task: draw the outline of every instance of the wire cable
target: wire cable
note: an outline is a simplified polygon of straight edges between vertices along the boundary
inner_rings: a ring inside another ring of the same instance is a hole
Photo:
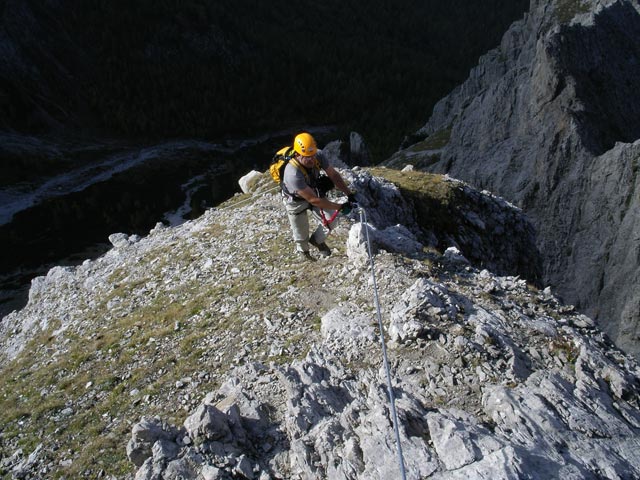
[[[251,201],[255,201],[257,199],[252,193],[248,198],[231,204],[232,205],[226,205],[222,207],[214,207],[215,209],[220,210],[225,210],[247,203]],[[263,195],[270,193],[278,190],[281,186],[277,186],[272,188],[265,191],[260,191],[254,193],[259,194]],[[229,199],[228,201],[233,199]]]
[[[374,293],[374,300],[380,332],[380,339],[383,356],[383,362],[386,374],[388,393],[397,446],[397,451],[402,480],[406,480],[406,473],[401,443],[400,439],[399,426],[392,384],[391,375],[384,336],[384,331],[377,284],[375,273],[375,265],[371,247],[371,243],[367,226],[367,222],[366,213],[363,208],[359,207],[360,222],[365,230],[368,254],[370,262],[372,281]],[[222,210],[237,206],[254,199],[253,196],[242,201],[220,208]],[[276,187],[261,193],[269,193],[280,187]]]
[[[374,300],[380,332],[380,338],[383,355],[383,361],[386,372],[388,392],[397,445],[397,450],[402,479],[406,480],[406,475],[403,455],[400,438],[398,420],[395,405],[395,399],[392,386],[391,375],[384,337],[384,332],[382,318],[375,272],[374,258],[372,252],[370,239],[367,224],[366,213],[363,208],[359,208],[361,224],[365,230],[365,234],[370,262],[372,280],[374,292]]]

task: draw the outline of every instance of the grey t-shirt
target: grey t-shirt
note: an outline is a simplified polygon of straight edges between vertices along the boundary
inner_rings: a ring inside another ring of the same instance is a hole
[[[317,180],[320,175],[320,170],[326,169],[330,164],[327,158],[323,155],[321,150],[318,150],[316,156],[319,168],[315,167],[311,169],[305,169],[308,176],[308,182],[302,170],[305,167],[296,168],[290,161],[285,168],[283,179],[283,188],[284,192],[290,194],[295,194],[300,190],[302,190],[308,186],[315,188]]]

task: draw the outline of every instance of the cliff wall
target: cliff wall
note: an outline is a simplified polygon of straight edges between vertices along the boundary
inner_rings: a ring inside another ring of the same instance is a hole
[[[636,354],[640,352],[638,337],[640,314],[640,196],[638,172],[640,164],[640,59],[640,7],[637,1],[544,2],[533,0],[529,13],[506,32],[500,46],[483,56],[466,81],[437,104],[427,124],[387,164],[398,166],[411,163],[424,170],[449,174],[479,187],[491,190],[524,209],[536,227],[544,265],[544,278],[563,298],[596,319],[621,347]]]

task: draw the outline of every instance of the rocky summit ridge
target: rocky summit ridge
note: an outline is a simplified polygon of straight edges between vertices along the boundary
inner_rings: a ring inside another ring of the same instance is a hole
[[[409,163],[422,170],[449,174],[480,188],[486,188],[525,209],[538,231],[538,245],[543,255],[543,279],[565,300],[596,320],[622,349],[640,355],[640,221],[640,81],[640,5],[637,0],[532,0],[528,14],[509,28],[498,47],[482,57],[467,80],[436,105],[428,122],[387,164],[402,167]]]
[[[419,223],[418,194],[401,181],[406,174],[415,188],[418,172],[388,172],[395,182],[383,179],[384,170],[342,170],[355,189],[370,224],[363,224],[359,216],[344,219],[328,241],[335,250],[330,258],[302,264],[295,257],[280,199],[267,178],[258,179],[253,194],[238,196],[184,225],[169,228],[158,225],[146,237],[112,234],[113,248],[103,256],[77,267],[57,267],[33,282],[27,307],[4,318],[0,324],[1,448],[0,472],[4,478],[267,479],[400,479],[399,467],[376,318],[366,232],[371,240],[407,477],[440,479],[485,478],[631,479],[640,476],[640,369],[634,359],[617,349],[589,318],[517,275],[491,273],[473,249],[507,236],[520,245],[535,244],[518,208],[451,178],[436,176],[438,188],[467,192],[474,201],[445,209],[469,227],[443,235],[436,225],[437,209],[430,224]],[[492,231],[481,235],[490,213],[496,218]],[[443,250],[430,246],[446,239],[454,246]],[[472,211],[470,203],[488,205],[486,212]],[[520,250],[504,248],[504,255],[524,255]]]

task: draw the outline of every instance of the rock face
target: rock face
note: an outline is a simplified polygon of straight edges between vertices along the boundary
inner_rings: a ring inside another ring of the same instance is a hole
[[[334,161],[334,165],[343,166],[360,166],[362,167],[370,165],[371,161],[370,157],[370,153],[362,135],[357,132],[350,132],[348,141],[335,140],[329,143],[323,148],[324,152],[334,159]],[[335,161],[338,160],[336,165]]]
[[[375,274],[407,478],[453,479],[568,478],[634,478],[640,476],[640,368],[635,360],[615,347],[590,319],[558,301],[550,289],[538,290],[517,276],[500,276],[472,265],[455,246],[442,253],[423,247],[414,209],[395,185],[356,168],[342,173],[358,188],[358,197],[367,210],[367,225],[358,218],[344,218],[328,240],[334,251],[328,259],[299,264],[280,200],[267,174],[252,196],[238,196],[198,218],[173,229],[159,225],[143,238],[122,234],[110,235],[113,248],[104,256],[74,268],[60,267],[34,282],[27,307],[0,322],[0,388],[9,407],[0,411],[3,452],[0,473],[16,478],[237,479],[399,479],[400,466],[380,342],[366,232],[375,255]]]
[[[536,284],[541,276],[541,263],[536,244],[536,235],[532,224],[520,209],[487,191],[478,191],[464,182],[446,176],[407,171],[400,173],[390,169],[374,168],[371,172],[393,182],[399,187],[401,193],[413,210],[423,243],[442,251],[454,246],[474,265],[502,275],[520,275]],[[385,203],[385,199],[372,201],[365,199],[364,205],[375,205],[374,212]]]
[[[512,478],[633,478],[640,474],[640,414],[637,403],[640,390],[638,366],[610,347],[589,318],[575,313],[564,314],[560,323],[548,316],[560,307],[552,296],[529,292],[524,282],[512,277],[495,277],[486,271],[471,271],[462,264],[448,264],[447,271],[459,273],[471,289],[419,276],[393,304],[389,331],[404,466],[410,478],[458,479],[477,478],[505,479]],[[283,366],[254,363],[235,369],[217,392],[210,394],[168,440],[156,422],[145,419],[134,426],[129,446],[131,461],[140,466],[139,437],[156,437],[135,479],[179,478],[179,473],[189,478],[306,479],[399,479],[400,471],[383,370],[375,359],[380,357],[377,333],[367,316],[345,305],[329,311],[322,318],[321,338],[305,358]],[[389,269],[388,257],[378,258],[387,272],[384,285],[406,284],[412,273],[402,268]],[[480,291],[492,291],[491,302],[475,302]],[[531,308],[512,303],[518,297]]]
[[[437,104],[429,121],[417,134],[423,140],[397,153],[388,163],[402,168],[408,161],[419,168],[437,172],[446,172],[477,187],[486,188],[523,208],[537,227],[539,247],[544,256],[544,278],[565,299],[596,319],[621,347],[635,354],[640,353],[640,225],[637,221],[640,210],[639,178],[640,152],[640,44],[632,39],[640,37],[640,7],[637,1],[621,1],[547,2],[532,0],[529,13],[506,32],[500,46],[483,57],[466,82]]]

